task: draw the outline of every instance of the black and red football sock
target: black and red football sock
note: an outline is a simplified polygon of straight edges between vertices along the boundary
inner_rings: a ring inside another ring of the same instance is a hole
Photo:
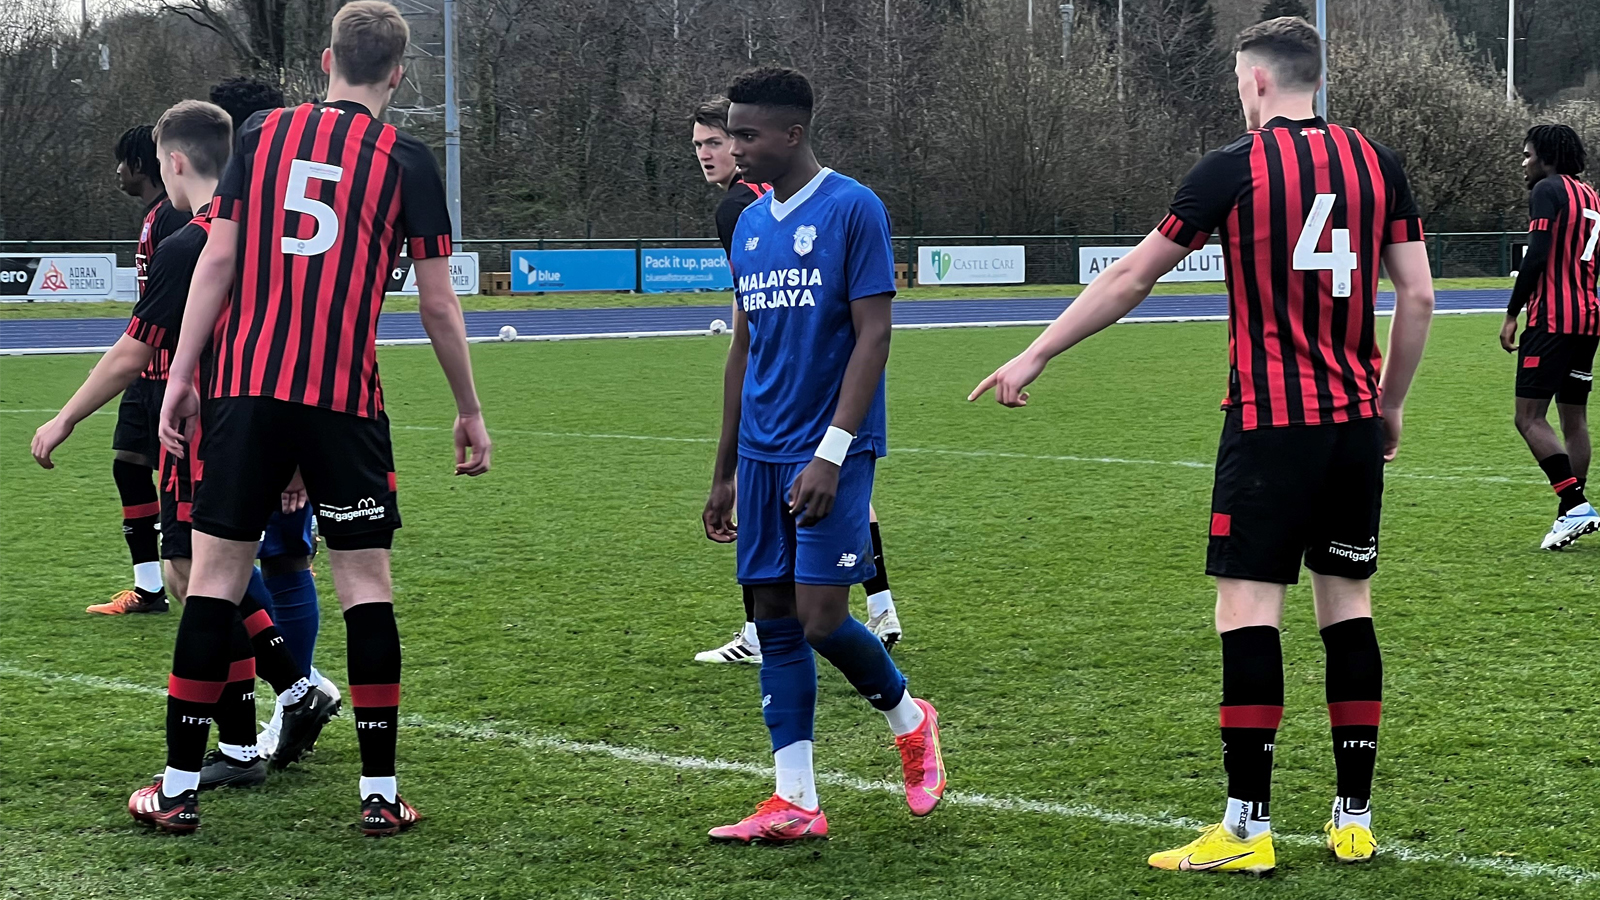
[[[890,586],[885,565],[882,539],[878,522],[873,521],[869,523],[874,562],[876,570],[875,575],[863,583],[863,588],[870,599],[877,595],[890,591]]]
[[[1583,481],[1574,474],[1569,454],[1559,453],[1539,460],[1539,465],[1546,475],[1552,488],[1558,496],[1560,514],[1564,515],[1573,508],[1587,502]]]
[[[222,751],[237,761],[249,762],[256,758],[255,684],[256,676],[254,650],[242,622],[236,622],[231,632],[230,649],[230,665],[227,682],[215,713],[219,746]]]
[[[1224,823],[1241,837],[1267,830],[1276,732],[1282,720],[1284,697],[1283,664],[1279,629],[1271,626],[1250,626],[1221,633],[1223,664],[1223,697],[1219,712],[1225,769],[1228,777],[1229,816],[1241,820]]]
[[[754,623],[754,612],[755,608],[754,591],[752,587],[748,585],[743,585],[742,589],[746,623]]]
[[[310,689],[309,672],[301,666],[290,652],[285,639],[262,604],[247,592],[240,605],[239,611],[255,655],[255,670],[257,675],[269,683],[283,705],[288,706],[300,701]]]
[[[113,474],[123,511],[122,529],[134,568],[136,588],[147,594],[159,594],[163,589],[158,542],[159,498],[151,468],[118,459],[113,461]]]
[[[1372,618],[1362,617],[1338,622],[1321,630],[1326,653],[1326,696],[1329,712],[1337,777],[1337,795],[1353,813],[1365,810],[1370,799],[1377,755],[1382,693],[1382,660]]]
[[[390,786],[396,773],[396,755],[401,666],[401,646],[392,603],[373,602],[356,605],[345,611],[349,689],[361,755],[363,779],[390,779]]]
[[[220,598],[191,596],[185,605],[177,633],[167,706],[167,773],[163,791],[170,797],[196,786],[216,706],[222,695],[229,675],[231,642],[229,636],[238,618],[234,604]]]

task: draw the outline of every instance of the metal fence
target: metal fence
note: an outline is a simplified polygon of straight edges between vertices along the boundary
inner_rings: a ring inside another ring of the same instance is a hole
[[[897,261],[915,264],[918,245],[977,245],[1020,244],[1026,248],[1026,281],[1038,284],[1077,284],[1079,248],[1102,246],[1131,246],[1144,238],[1143,234],[1117,235],[954,235],[902,236],[893,238]],[[1493,277],[1510,275],[1513,262],[1513,247],[1526,242],[1526,232],[1456,232],[1430,235],[1428,246],[1435,277]],[[535,249],[624,249],[701,248],[718,246],[715,238],[637,238],[603,239],[501,238],[462,240],[458,249],[479,252],[482,273],[510,271],[511,251]],[[31,253],[116,252],[120,265],[132,266],[136,241],[0,241],[0,252]]]

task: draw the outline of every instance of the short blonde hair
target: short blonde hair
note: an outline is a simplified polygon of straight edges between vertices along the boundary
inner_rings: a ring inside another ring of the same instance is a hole
[[[354,85],[371,85],[386,81],[402,60],[409,40],[409,26],[396,7],[383,0],[356,0],[341,7],[333,19],[331,47],[339,74],[347,82]]]
[[[176,104],[163,113],[155,125],[153,137],[156,145],[183,152],[199,176],[206,177],[219,177],[229,158],[232,144],[232,127],[230,115],[218,105],[198,100],[184,100]]]

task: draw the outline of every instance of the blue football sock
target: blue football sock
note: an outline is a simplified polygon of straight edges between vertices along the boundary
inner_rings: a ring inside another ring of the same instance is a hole
[[[312,574],[308,569],[275,576],[265,581],[272,594],[276,609],[274,620],[295,660],[309,672],[311,666],[320,623],[319,599]]]
[[[273,594],[266,585],[261,572],[259,568],[253,568],[245,592],[245,596],[254,600],[272,617],[276,618]]]
[[[762,649],[763,660],[760,675],[764,718],[771,734],[773,751],[777,751],[796,742],[813,740],[817,685],[816,667],[812,649],[805,639],[804,631],[797,619],[791,617],[778,619],[757,619],[755,623]]]
[[[814,649],[839,670],[858,692],[880,711],[892,709],[899,704],[905,692],[906,679],[894,664],[882,642],[854,617],[846,616],[844,622],[828,637],[812,645]],[[763,653],[767,649],[763,638]]]

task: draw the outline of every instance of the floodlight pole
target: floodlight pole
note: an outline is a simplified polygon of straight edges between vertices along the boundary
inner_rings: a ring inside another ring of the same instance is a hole
[[[445,144],[445,170],[448,208],[452,223],[452,239],[458,242],[462,239],[461,182],[461,130],[456,85],[455,32],[456,0],[443,0],[444,38]]]
[[[1116,90],[1119,104],[1125,100],[1123,78],[1124,56],[1124,0],[1118,0],[1116,37],[1117,45]]]
[[[1515,104],[1517,100],[1514,85],[1515,37],[1515,0],[1508,0],[1507,39],[1506,90],[1506,99],[1508,104]]]
[[[1058,7],[1061,19],[1061,56],[1064,64],[1069,60],[1070,46],[1075,14],[1075,5],[1071,2],[1062,2]]]
[[[1327,115],[1328,92],[1327,83],[1328,74],[1327,61],[1327,0],[1316,0],[1316,24],[1320,39],[1323,80],[1317,91],[1315,101],[1315,111],[1318,116],[1325,119]]]

